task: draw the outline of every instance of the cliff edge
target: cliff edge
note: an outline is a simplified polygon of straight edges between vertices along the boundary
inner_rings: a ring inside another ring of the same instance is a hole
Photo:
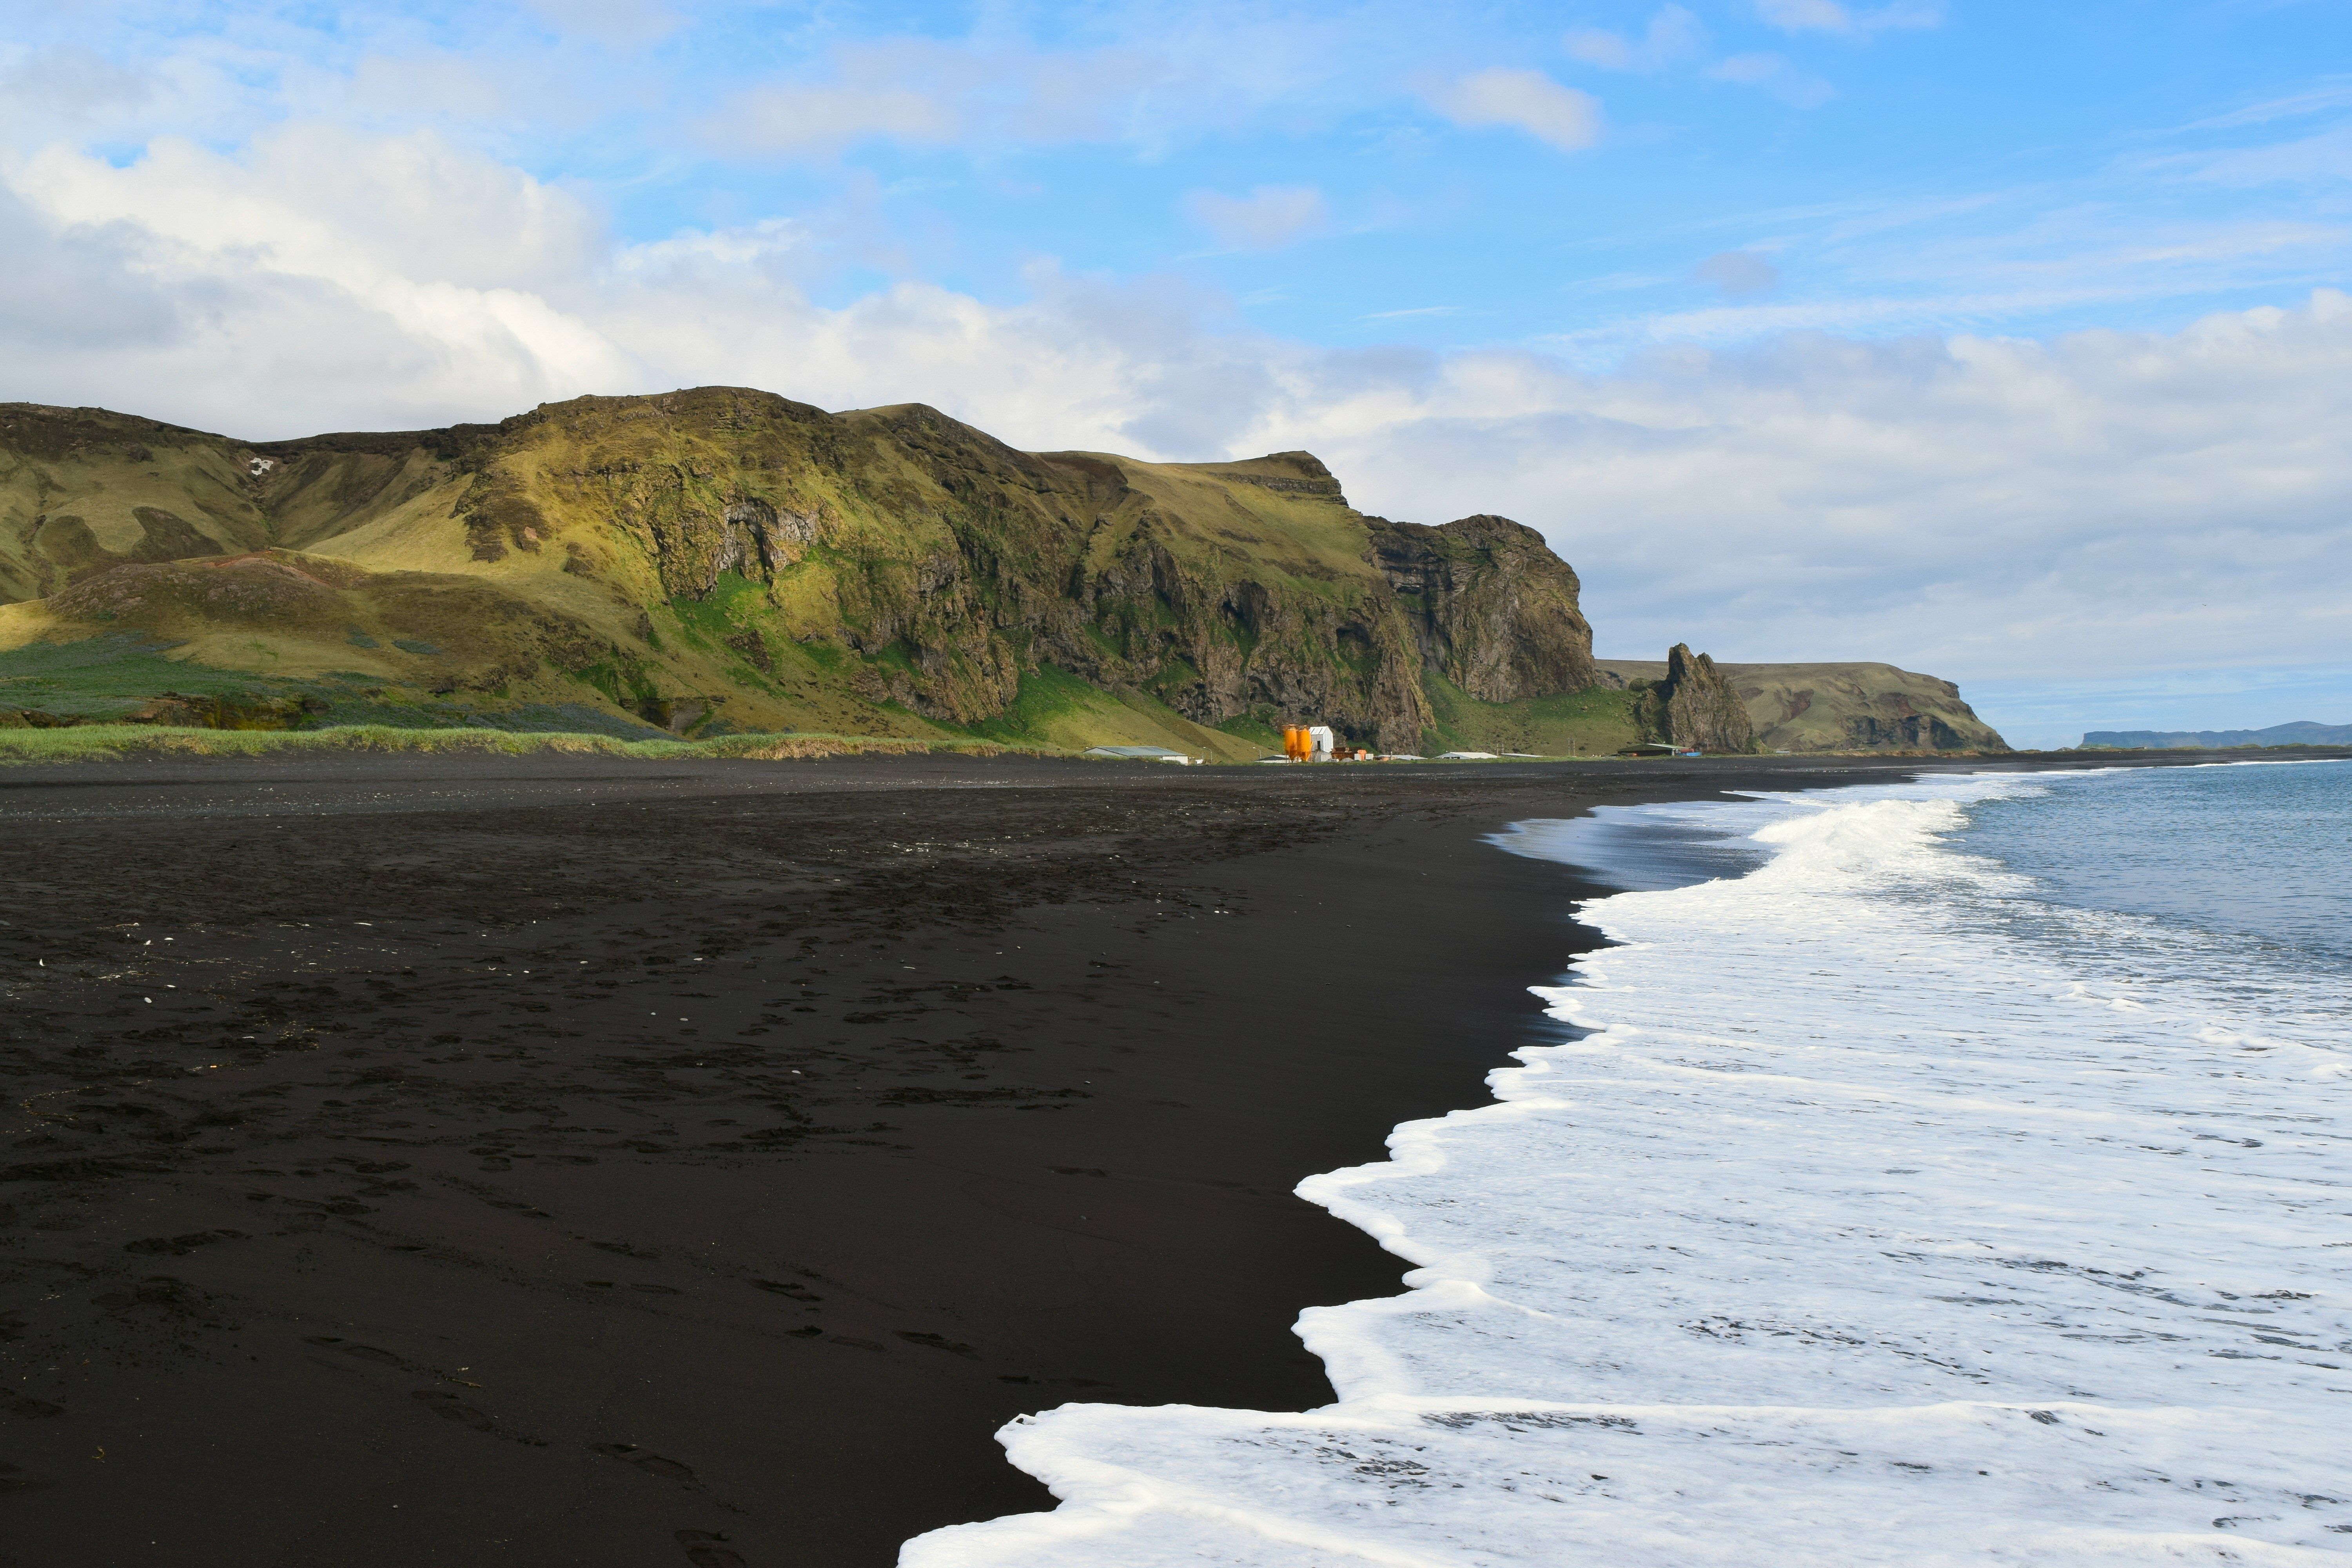
[[[1643,714],[1646,728],[1677,746],[1715,753],[1741,753],[1756,749],[1755,732],[1741,697],[1707,654],[1694,654],[1686,644],[1676,644],[1668,653],[1664,677],[1648,690]]]
[[[1852,751],[2003,752],[2011,749],[2000,734],[1975,714],[1953,682],[1878,663],[1812,664],[1725,664],[1715,667],[1738,695],[1761,750],[1794,752]],[[1622,688],[1669,679],[1669,665],[1664,661],[1603,659],[1596,661],[1602,681]]]
[[[835,414],[751,388],[707,387],[660,395],[575,398],[489,425],[250,443],[103,410],[0,405],[0,646],[78,672],[57,689],[130,711],[171,666],[293,683],[331,712],[596,713],[626,730],[706,733],[754,730],[1159,742],[1222,756],[1255,756],[1286,721],[1327,721],[1354,742],[1415,751],[1444,729],[1432,705],[1523,703],[1580,691],[1597,681],[1575,574],[1529,528],[1483,514],[1433,528],[1363,516],[1319,459],[1299,451],[1226,463],[1160,464],[1102,452],[1023,452],[921,404]],[[120,691],[102,691],[105,669],[147,671]]]

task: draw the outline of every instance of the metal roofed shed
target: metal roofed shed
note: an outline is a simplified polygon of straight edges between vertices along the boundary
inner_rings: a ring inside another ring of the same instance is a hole
[[[1114,745],[1089,747],[1083,754],[1087,756],[1122,760],[1143,760],[1172,763],[1183,765],[1192,765],[1199,763],[1198,759],[1183,752],[1164,747],[1152,745]]]

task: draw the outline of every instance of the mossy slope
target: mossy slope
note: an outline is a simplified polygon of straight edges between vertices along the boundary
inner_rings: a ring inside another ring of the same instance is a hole
[[[489,426],[249,445],[101,411],[0,406],[0,650],[130,636],[152,664],[124,667],[126,700],[154,689],[153,658],[266,683],[339,681],[423,712],[583,704],[619,719],[682,732],[809,731],[937,740],[972,735],[1163,743],[1202,754],[1251,755],[1284,721],[1328,721],[1351,739],[1402,750],[1478,728],[1480,706],[1552,700],[1593,680],[1573,574],[1528,530],[1483,517],[1433,531],[1363,518],[1310,454],[1286,453],[1234,464],[1162,465],[1097,453],[1024,454],[920,405],[834,415],[761,392],[707,387],[657,397],[583,397]]]

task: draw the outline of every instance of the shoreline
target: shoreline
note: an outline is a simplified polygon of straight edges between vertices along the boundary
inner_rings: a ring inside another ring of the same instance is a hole
[[[1289,1332],[1301,1307],[1397,1292],[1403,1263],[1289,1190],[1301,1176],[1379,1158],[1395,1124],[1478,1103],[1514,1045],[1554,1029],[1528,992],[1601,939],[1572,921],[1578,878],[1480,842],[1508,821],[1620,804],[2000,767],[1995,759],[1781,759],[1240,773],[1002,759],[862,760],[761,767],[435,757],[19,768],[0,775],[0,809],[38,855],[0,899],[0,964],[11,1002],[0,1235],[12,1522],[0,1563],[885,1563],[915,1533],[1053,1503],[992,1442],[1005,1419],[1073,1399],[1304,1409],[1331,1397],[1320,1366]],[[2116,766],[2106,753],[2034,768]]]
[[[2351,802],[2343,773],[2252,765],[2050,776],[1991,773],[1738,803],[1634,808],[1675,846],[1767,828],[1768,860],[1677,879],[1643,878],[1662,840],[1629,825],[1615,855],[1570,831],[1547,847],[1654,890],[1586,905],[1581,915],[1622,945],[1592,952],[1545,999],[1578,1036],[1491,1076],[1496,1098],[1399,1129],[1393,1158],[1314,1178],[1301,1188],[1423,1268],[1410,1289],[1303,1317],[1346,1397],[1312,1412],[1071,1405],[1007,1428],[1007,1449],[1066,1499],[1061,1509],[928,1537],[903,1560],[929,1565],[1276,1561],[1311,1541],[1328,1556],[1546,1562],[1571,1536],[1595,1562],[1665,1562],[1723,1555],[1794,1564],[1816,1561],[1824,1523],[1872,1561],[1905,1561],[1925,1529],[1963,1557],[2063,1555],[2088,1531],[2156,1551],[2210,1529],[2290,1551],[2334,1541],[2309,1479],[2342,1468],[2329,1424],[2344,1392],[2324,1349],[2345,1330],[2325,1216],[2276,1209],[2278,1184],[2326,1186],[2345,1165],[2308,1086],[2345,1068],[2342,894],[2326,853]],[[2200,1479],[2229,1471],[2234,1509],[2217,1521]],[[2250,874],[2276,891],[2233,905]],[[2050,1442],[2047,1426],[2105,1440]]]

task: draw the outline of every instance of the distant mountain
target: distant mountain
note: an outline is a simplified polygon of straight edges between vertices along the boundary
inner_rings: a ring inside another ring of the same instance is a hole
[[[2256,731],[2146,731],[2085,732],[2081,745],[2130,749],[2214,748],[2292,745],[2352,745],[2352,725],[2325,725],[2310,721],[2295,721]]]

